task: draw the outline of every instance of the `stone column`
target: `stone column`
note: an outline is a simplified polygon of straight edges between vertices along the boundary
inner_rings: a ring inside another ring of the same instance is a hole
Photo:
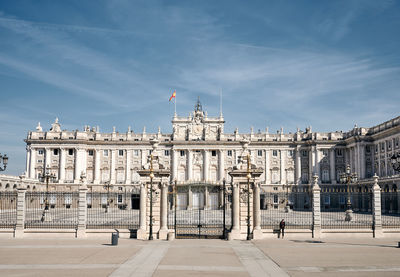
[[[84,184],[79,188],[79,192],[78,213],[78,227],[76,235],[77,238],[82,238],[86,237],[86,233],[87,213],[87,199],[86,194],[87,196],[87,189],[88,191],[86,184]]]
[[[64,148],[60,148],[60,158],[59,175],[59,183],[63,183],[65,180],[65,174],[66,156],[66,149]]]
[[[75,155],[74,179],[74,183],[78,184],[80,180],[81,170],[82,159],[81,158],[81,153],[80,149],[76,149],[78,148],[74,149]]]
[[[265,150],[265,180],[266,184],[270,184],[271,183],[271,179],[270,164],[270,150]]]
[[[314,165],[315,167],[315,171],[319,179],[320,177],[321,179],[320,166],[320,156],[319,154],[320,150],[315,147],[315,161]]]
[[[36,179],[36,174],[35,170],[36,164],[36,154],[37,150],[36,149],[31,147],[30,151],[31,151],[30,159],[30,163],[29,176],[31,179]]]
[[[318,176],[314,174],[313,178],[313,182],[312,191],[313,195],[312,204],[313,227],[313,238],[320,238],[321,236],[321,221],[320,196],[320,192],[321,190],[318,184]]]
[[[308,182],[310,185],[312,181],[312,177],[314,172],[314,163],[315,161],[314,148],[312,145],[309,150],[309,171]]]
[[[187,177],[189,181],[193,179],[193,152],[191,150],[187,150]]]
[[[205,150],[202,152],[204,153],[203,156],[203,164],[204,166],[203,171],[204,171],[203,173],[204,181],[208,181],[209,179],[209,167],[208,169],[209,161],[209,151]]]
[[[223,179],[225,176],[224,177],[225,170],[224,172],[225,167],[224,160],[224,156],[225,152],[223,150],[219,150],[219,159],[218,163],[219,162],[218,166],[219,172],[218,177],[220,182],[221,180],[221,183]]]
[[[373,177],[374,180],[374,184],[372,188],[373,192],[373,214],[374,238],[382,238],[383,236],[382,224],[381,203],[381,189],[378,183],[378,176],[375,174]]]
[[[95,163],[94,180],[94,184],[99,184],[101,179],[100,162],[101,154],[102,150],[98,149],[96,149],[95,152]]]
[[[191,186],[188,186],[187,203],[187,209],[190,210],[193,208],[193,197],[192,193]]]
[[[177,160],[177,151],[173,149],[171,150],[172,162],[172,166],[171,179],[173,180],[177,180],[177,165],[178,167]]]
[[[301,183],[301,152],[299,148],[296,148],[296,161],[295,165],[296,169],[296,181],[297,185],[300,185]]]
[[[147,234],[147,204],[147,191],[146,184],[141,184],[140,189],[140,207],[139,228],[137,232],[137,239],[147,240],[148,239]]]
[[[209,202],[209,195],[208,186],[205,186],[204,197],[204,210],[208,210],[210,209]]]
[[[332,184],[336,184],[336,179],[335,162],[335,150],[334,148],[330,150],[330,180]]]
[[[365,161],[365,145],[360,145],[359,148],[360,148],[359,155],[360,165],[359,163],[360,171],[360,179],[365,179],[366,164]]]
[[[116,180],[116,150],[111,150],[111,164],[110,169],[111,167],[110,178],[110,182],[111,184],[115,184]]]
[[[260,184],[256,183],[255,185],[254,183],[253,196],[253,200],[254,198],[253,205],[253,217],[254,221],[253,236],[254,239],[261,239],[262,237],[262,233],[260,225],[261,221],[260,208]]]
[[[45,168],[47,168],[51,167],[51,150],[53,150],[49,148],[45,148]]]
[[[26,187],[19,187],[17,190],[17,218],[14,236],[16,238],[22,238],[24,235],[25,212],[25,201]]]
[[[30,170],[30,161],[31,149],[30,151],[31,147],[29,146],[27,146],[26,149],[26,170],[25,177],[28,178],[29,178],[30,174],[29,172]]]
[[[280,178],[281,184],[285,184],[286,182],[286,168],[285,163],[287,152],[286,150],[281,150],[280,157]]]
[[[240,205],[239,192],[240,188],[239,187],[239,183],[234,183],[232,186],[233,191],[232,194],[233,194],[232,201],[232,229],[231,231],[228,235],[228,239],[231,240],[236,239],[240,239]]]
[[[168,184],[162,182],[161,187],[161,201],[160,220],[160,224],[159,239],[167,240],[168,230],[168,215],[167,217],[168,209],[168,200],[167,196],[168,190]]]
[[[131,184],[131,175],[132,177],[131,170],[131,160],[132,150],[126,150],[126,174],[125,183],[127,184]]]

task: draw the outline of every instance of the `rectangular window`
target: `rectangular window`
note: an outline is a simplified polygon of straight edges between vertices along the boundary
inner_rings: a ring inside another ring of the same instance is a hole
[[[232,156],[232,150],[228,150],[227,153],[228,156]]]
[[[74,155],[74,149],[68,149],[68,155],[70,156]]]
[[[117,198],[118,204],[119,204],[123,203],[123,195],[122,194],[118,194],[118,200]]]
[[[370,147],[371,146],[366,146],[366,153],[370,153],[371,152]]]
[[[211,153],[212,151],[212,156],[214,156],[214,158],[217,154],[216,150],[212,150]]]
[[[104,141],[109,141],[109,139],[107,138],[105,138]]]
[[[149,155],[151,155],[153,150],[149,150],[148,154],[149,152]]]
[[[134,150],[134,156],[139,156],[139,150]]]
[[[53,155],[57,156],[58,155],[59,151],[58,149],[53,149]]]
[[[328,150],[323,150],[322,153],[323,151],[323,156],[326,157],[328,156]]]
[[[287,154],[289,158],[290,157],[293,157],[294,153],[294,151],[292,150],[288,150]]]
[[[124,150],[119,150],[118,153],[119,156],[124,156]]]
[[[263,153],[262,154],[262,150],[258,150],[257,153],[258,156],[261,157]]]
[[[103,150],[103,155],[104,157],[108,157],[108,153],[109,155],[108,150]]]
[[[273,156],[277,157],[278,155],[278,151],[277,150],[273,150]]]
[[[382,152],[385,151],[385,144],[384,143],[380,143],[381,145],[381,150]]]
[[[122,138],[120,138],[119,141],[124,141],[124,139]]]
[[[165,156],[169,156],[170,155],[170,151],[169,150],[165,150],[164,153]]]
[[[302,156],[305,157],[307,157],[308,154],[306,150],[302,150],[301,153],[302,151]]]
[[[326,205],[330,205],[330,195],[324,195],[324,204]]]
[[[343,156],[343,152],[342,149],[337,149],[336,152],[338,157],[339,157]]]
[[[387,141],[387,146],[388,150],[391,150],[391,141]]]
[[[180,156],[185,156],[185,151],[184,150],[180,150]]]
[[[395,147],[398,148],[399,146],[399,138],[395,138]]]
[[[88,150],[88,154],[89,156],[93,156],[94,155],[94,151],[92,150]]]
[[[44,154],[44,150],[43,149],[39,149],[38,151],[38,155],[43,155]]]

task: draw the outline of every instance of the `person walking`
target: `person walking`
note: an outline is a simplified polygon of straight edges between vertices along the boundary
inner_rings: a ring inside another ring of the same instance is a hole
[[[284,219],[282,219],[279,225],[281,235],[282,235],[281,237],[283,240],[284,236],[285,223]]]

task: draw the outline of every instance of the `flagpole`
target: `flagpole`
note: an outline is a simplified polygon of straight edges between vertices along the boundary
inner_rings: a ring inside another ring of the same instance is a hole
[[[174,115],[176,118],[177,113],[176,115],[176,95],[174,98],[175,102],[174,100]]]

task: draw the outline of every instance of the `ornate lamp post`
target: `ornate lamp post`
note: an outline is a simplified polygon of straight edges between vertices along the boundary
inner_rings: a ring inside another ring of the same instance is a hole
[[[350,196],[350,183],[356,183],[358,178],[356,173],[351,173],[351,170],[349,165],[347,165],[346,170],[346,172],[341,174],[340,177],[340,182],[343,184],[347,184],[348,197],[347,198],[347,208],[346,212],[345,221],[351,221],[352,217],[352,206]]]
[[[1,167],[0,165],[0,171],[4,171],[6,169],[8,161],[8,158],[6,154],[4,154],[4,157],[0,152],[0,164],[3,163],[4,167]]]
[[[48,165],[45,170],[43,174],[39,174],[39,180],[42,182],[46,182],[46,188],[45,203],[45,207],[42,216],[41,220],[42,222],[45,221],[50,220],[49,216],[47,215],[49,208],[49,202],[48,198],[49,190],[49,181],[54,181],[56,178],[55,174],[51,173],[50,172],[50,168]]]
[[[105,211],[105,213],[108,213],[108,211],[110,203],[109,192],[110,194],[110,188],[111,188],[114,186],[110,184],[110,181],[107,181],[103,187],[107,190],[107,201]]]
[[[149,240],[153,240],[153,180],[154,176],[153,159],[153,154],[151,154],[150,157],[150,175],[149,173],[150,181],[150,216],[149,233]]]
[[[391,158],[391,161],[394,171],[396,171],[400,172],[400,153],[398,153],[394,154]]]

